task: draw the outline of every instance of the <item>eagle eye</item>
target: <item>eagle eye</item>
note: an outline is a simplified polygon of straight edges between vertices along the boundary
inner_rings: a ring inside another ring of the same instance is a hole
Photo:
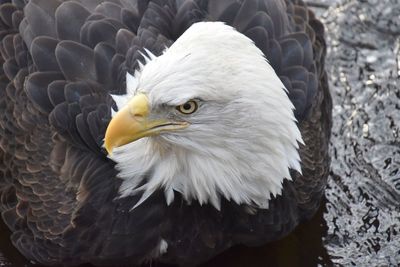
[[[198,108],[198,105],[196,101],[192,100],[189,101],[183,104],[176,107],[177,110],[183,114],[187,114],[186,115],[194,113]]]

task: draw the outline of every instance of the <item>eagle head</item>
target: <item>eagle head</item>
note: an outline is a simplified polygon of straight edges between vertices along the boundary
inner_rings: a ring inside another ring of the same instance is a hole
[[[156,57],[149,52],[145,63],[133,76],[127,72],[127,95],[113,96],[119,111],[114,112],[106,132],[104,145],[119,172],[118,176],[123,180],[119,189],[120,197],[141,194],[141,199],[132,206],[137,207],[157,190],[164,190],[167,205],[173,201],[175,193],[180,193],[187,202],[197,201],[201,204],[210,204],[219,210],[221,197],[239,204],[245,204],[267,209],[270,198],[281,193],[283,179],[291,179],[289,168],[301,172],[298,144],[302,139],[293,112],[294,108],[281,81],[262,53],[251,40],[231,27],[219,22],[201,22],[192,25],[177,41],[160,56]]]

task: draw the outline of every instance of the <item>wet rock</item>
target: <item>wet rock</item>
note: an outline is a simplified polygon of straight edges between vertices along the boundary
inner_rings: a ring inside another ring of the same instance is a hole
[[[400,68],[400,2],[396,0],[379,1],[375,0],[353,1],[338,1],[323,14],[327,34],[328,56],[326,64],[334,103],[334,125],[331,143],[332,173],[327,192],[327,212],[324,216],[328,227],[328,234],[325,240],[325,245],[334,263],[346,266],[397,266],[400,261],[400,164],[400,90],[399,86]]]

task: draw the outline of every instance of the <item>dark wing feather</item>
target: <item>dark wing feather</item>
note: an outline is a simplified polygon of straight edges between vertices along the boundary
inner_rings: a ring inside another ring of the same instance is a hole
[[[110,117],[111,99],[108,92],[124,92],[125,64],[126,54],[135,38],[140,48],[149,43],[145,38],[141,39],[128,29],[137,28],[146,7],[136,10],[130,1],[126,1],[125,5],[118,2],[82,1],[84,2],[42,0],[29,2],[26,6],[7,4],[1,6],[3,14],[1,20],[3,33],[1,45],[1,58],[3,66],[1,94],[1,157],[10,159],[1,161],[2,174],[0,181],[1,209],[4,220],[13,232],[11,239],[16,247],[28,258],[46,264],[63,263],[77,264],[83,262],[112,262],[117,256],[123,262],[143,260],[151,254],[160,241],[160,222],[164,216],[164,202],[157,201],[161,196],[153,196],[149,203],[134,212],[128,212],[137,199],[115,200],[120,181],[116,178],[113,163],[108,160],[101,146],[105,130]],[[160,41],[159,33],[153,34],[155,42]],[[160,52],[166,44],[157,43]]]
[[[49,37],[38,37],[32,42],[30,51],[33,62],[37,69],[41,72],[49,71],[60,72],[60,70],[55,54],[55,50],[59,40]]]
[[[280,237],[291,231],[298,222],[313,213],[318,205],[325,183],[329,161],[327,154],[327,143],[330,125],[330,98],[323,66],[325,51],[322,26],[300,0],[152,0],[63,0],[2,1],[0,8],[0,62],[3,67],[0,71],[0,209],[2,217],[13,233],[11,237],[12,242],[27,258],[45,264],[78,264],[86,262],[97,264],[120,264],[138,262],[158,256],[158,247],[162,238],[168,242],[168,251],[160,259],[167,262],[196,264],[237,243],[257,245]],[[193,23],[203,20],[222,21],[235,27],[253,40],[264,53],[283,82],[296,109],[295,114],[307,146],[300,149],[303,166],[303,176],[293,173],[294,182],[285,181],[283,194],[273,199],[268,210],[256,210],[223,201],[220,212],[209,206],[189,205],[177,196],[171,206],[166,206],[162,192],[156,193],[134,210],[129,210],[141,197],[116,198],[120,183],[113,163],[107,157],[102,145],[113,102],[109,94],[125,94],[125,73],[136,70],[145,48],[158,56]]]
[[[70,40],[78,42],[80,41],[80,35],[81,29],[87,18],[91,13],[83,6],[77,3],[72,1],[68,1],[60,5],[55,14],[56,25],[56,29],[57,35],[60,40]],[[70,23],[65,23],[67,21]]]
[[[51,111],[53,107],[48,96],[48,91],[47,89],[50,83],[56,80],[63,79],[63,75],[59,72],[37,72],[30,75],[25,84],[25,89],[27,96],[37,107],[41,111],[47,113]]]
[[[107,91],[111,91],[115,85],[111,82],[117,80],[116,67],[112,67],[113,58],[115,58],[116,53],[116,49],[112,46],[105,43],[99,43],[94,49],[94,58],[96,70],[96,74],[98,78],[98,82],[104,85]],[[115,74],[113,75],[113,69]]]

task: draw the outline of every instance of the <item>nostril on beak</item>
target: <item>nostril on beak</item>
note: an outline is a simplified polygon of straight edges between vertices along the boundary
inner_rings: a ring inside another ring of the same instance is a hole
[[[142,110],[135,109],[131,109],[131,112],[130,113],[133,118],[138,121],[143,121],[147,115],[147,113],[142,111]]]
[[[135,109],[133,110],[131,110],[131,112],[132,116],[137,117],[143,117],[143,113]]]
[[[137,113],[132,114],[135,119],[138,120],[143,120],[144,119],[144,115],[141,113],[135,112]]]

